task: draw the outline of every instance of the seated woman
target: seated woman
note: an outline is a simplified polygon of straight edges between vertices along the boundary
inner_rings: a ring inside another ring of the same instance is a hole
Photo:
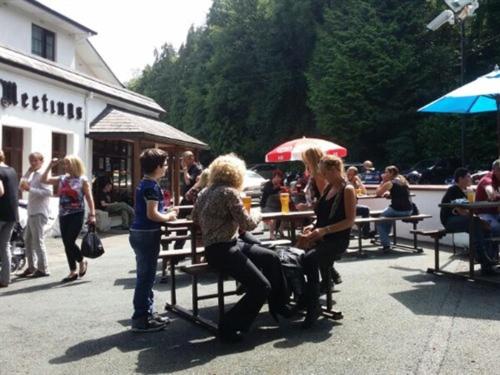
[[[474,230],[473,237],[476,240],[474,245],[476,250],[477,259],[481,266],[482,275],[495,274],[498,272],[492,267],[496,262],[492,261],[496,254],[497,248],[488,239],[492,233],[485,228],[485,223],[478,216],[474,216],[473,229]],[[440,213],[440,220],[447,231],[452,232],[465,232],[469,233],[470,227],[470,221],[468,211],[463,209],[442,207]],[[454,174],[454,178],[455,184],[449,187],[442,199],[441,203],[448,203],[460,199],[467,200],[465,191],[472,183],[471,175],[466,168],[458,168]]]
[[[260,203],[261,211],[264,212],[279,212],[281,209],[280,195],[281,189],[284,185],[284,175],[282,171],[278,169],[273,171],[271,180],[267,181],[264,185],[262,191],[262,195]],[[270,239],[273,240],[275,239],[275,232],[279,232],[279,223],[275,220],[266,220],[266,223],[269,225]]]
[[[322,158],[319,164],[319,170],[321,174],[327,181],[327,185],[315,208],[317,221],[315,225],[304,228],[304,235],[309,242],[316,243],[313,248],[306,253],[303,262],[303,267],[307,278],[306,291],[306,298],[307,310],[306,317],[303,323],[303,328],[309,328],[314,324],[321,312],[319,301],[320,288],[319,281],[319,267],[329,266],[345,252],[349,244],[349,234],[355,219],[356,203],[356,197],[354,187],[345,181],[343,163],[337,156],[327,155]]]
[[[409,185],[405,177],[399,174],[399,169],[395,166],[387,166],[382,176],[382,181],[376,191],[376,195],[380,197],[390,195],[391,203],[383,212],[380,216],[384,217],[399,217],[412,215],[412,203],[410,199]],[[387,252],[391,250],[389,235],[393,224],[390,220],[386,222],[381,222],[376,224],[376,228],[379,235],[382,246],[382,251]]]
[[[205,256],[209,265],[222,272],[229,275],[242,284],[246,293],[236,304],[220,318],[219,331],[220,338],[225,341],[238,341],[242,339],[241,332],[247,332],[264,303],[268,298],[270,311],[275,319],[277,314],[289,316],[289,311],[286,305],[285,281],[279,258],[276,253],[270,250],[238,240],[238,230],[252,230],[257,226],[258,218],[250,216],[244,208],[240,196],[246,169],[244,161],[232,154],[217,157],[209,167],[209,186],[199,194],[193,210],[193,221],[200,226],[205,247]]]

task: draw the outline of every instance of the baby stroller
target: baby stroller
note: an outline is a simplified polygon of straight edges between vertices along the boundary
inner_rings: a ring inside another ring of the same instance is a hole
[[[27,222],[27,203],[24,201],[19,201],[19,222],[16,222],[11,237],[10,241],[11,259],[11,272],[15,272],[22,269],[26,263],[26,256],[24,238],[24,233]]]

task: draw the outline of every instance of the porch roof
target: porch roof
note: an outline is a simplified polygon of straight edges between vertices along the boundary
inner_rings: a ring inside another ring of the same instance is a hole
[[[89,137],[95,139],[103,139],[107,137],[117,137],[152,141],[158,143],[170,144],[199,149],[209,149],[207,144],[191,136],[172,126],[153,118],[147,117],[143,115],[127,111],[122,109],[109,106],[90,123]]]

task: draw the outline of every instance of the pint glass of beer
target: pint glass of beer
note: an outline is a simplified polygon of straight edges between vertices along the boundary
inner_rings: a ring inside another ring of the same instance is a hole
[[[250,213],[252,201],[252,198],[249,196],[245,196],[241,198],[243,203],[243,205],[247,212]]]
[[[283,214],[289,213],[289,193],[285,192],[281,192],[283,193],[280,193],[281,211]]]

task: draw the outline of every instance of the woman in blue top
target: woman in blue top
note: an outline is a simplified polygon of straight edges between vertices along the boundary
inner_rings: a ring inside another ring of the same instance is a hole
[[[167,153],[159,149],[146,149],[140,156],[140,161],[144,176],[137,187],[135,194],[135,216],[130,231],[129,241],[136,255],[136,267],[137,277],[133,301],[134,311],[132,318],[132,330],[138,332],[151,332],[163,329],[169,320],[161,317],[154,312],[152,287],[154,283],[158,256],[160,249],[161,223],[177,219],[177,211],[165,213],[164,208],[163,193],[157,180],[165,175],[167,165],[166,163]]]
[[[376,195],[381,197],[386,195],[390,195],[391,203],[383,212],[381,216],[386,217],[400,217],[412,215],[412,203],[410,199],[410,195],[408,183],[404,176],[399,174],[399,169],[395,166],[387,166],[382,176],[382,181],[376,191]],[[376,228],[379,235],[382,246],[383,246],[382,251],[386,252],[390,251],[390,231],[393,224],[390,220],[386,222],[381,222],[376,224]]]
[[[64,245],[70,271],[69,275],[62,280],[63,283],[74,281],[79,277],[83,277],[87,271],[87,261],[85,261],[76,241],[83,225],[84,219],[85,206],[84,199],[86,200],[89,208],[87,223],[91,224],[95,224],[95,207],[90,184],[88,180],[85,176],[85,168],[81,159],[73,155],[68,155],[63,159],[64,175],[56,176],[51,176],[51,169],[62,161],[56,158],[52,160],[41,177],[41,182],[47,184],[58,184],[59,206],[59,219],[61,235]],[[76,265],[77,261],[79,265],[78,274]]]

